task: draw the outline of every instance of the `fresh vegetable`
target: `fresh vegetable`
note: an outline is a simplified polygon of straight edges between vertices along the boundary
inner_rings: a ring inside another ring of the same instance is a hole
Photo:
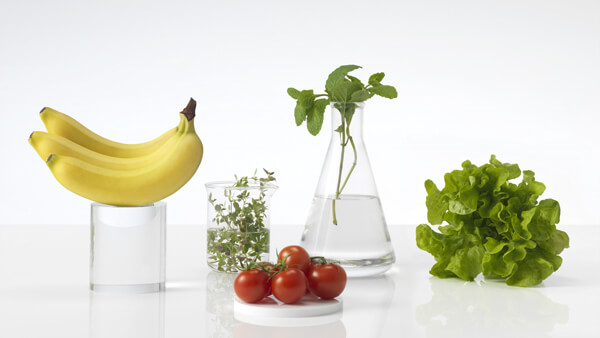
[[[295,268],[289,268],[277,273],[273,278],[271,282],[271,286],[274,297],[287,304],[291,304],[296,302],[302,298],[306,293],[308,280],[302,270]]]
[[[392,99],[397,97],[397,91],[393,86],[380,84],[385,76],[383,72],[373,74],[369,77],[367,85],[355,77],[348,74],[352,71],[362,67],[355,65],[343,65],[334,70],[328,77],[325,84],[325,94],[315,94],[313,90],[298,90],[294,88],[287,88],[287,94],[297,101],[294,111],[295,121],[298,127],[306,120],[309,134],[316,135],[321,131],[324,118],[324,113],[327,106],[332,102],[341,115],[341,124],[335,131],[340,134],[341,156],[335,198],[332,202],[333,224],[337,225],[335,202],[340,196],[357,164],[357,154],[356,147],[350,132],[350,125],[359,102],[363,102],[376,95],[387,98]],[[343,167],[345,150],[349,144],[352,148],[354,158],[352,166],[347,172],[343,181],[344,171]]]
[[[238,274],[234,282],[234,290],[237,296],[242,300],[249,303],[254,303],[259,301],[266,297],[270,293],[269,276],[265,271],[258,269],[251,269],[249,270],[243,271]]]
[[[296,245],[286,247],[279,252],[279,258],[286,266],[298,268],[306,274],[308,273],[309,266],[311,259],[308,253],[305,249],[300,246]]]
[[[323,299],[331,299],[340,295],[344,289],[346,284],[347,278],[345,271],[342,267],[336,264],[328,263],[324,264],[315,263],[310,265],[310,269],[307,275],[310,291],[315,295]]]
[[[234,289],[239,298],[249,303],[254,303],[272,295],[277,299],[286,304],[296,303],[306,294],[311,292],[322,299],[330,299],[339,296],[345,288],[346,280],[346,273],[341,266],[329,263],[322,257],[310,257],[306,251],[300,246],[293,245],[284,248],[279,255],[277,263],[263,262],[256,262],[250,263],[248,269],[239,273],[234,283]],[[305,273],[300,267],[306,266]]]
[[[269,252],[269,230],[265,224],[267,212],[267,205],[265,189],[267,184],[276,180],[274,173],[263,169],[266,177],[258,177],[256,172],[251,176],[235,177],[236,181],[232,184],[232,188],[258,187],[259,193],[257,197],[251,197],[249,190],[241,189],[225,190],[225,203],[217,203],[217,199],[210,192],[209,202],[215,210],[214,222],[223,227],[215,228],[209,228],[208,233],[207,248],[209,264],[220,271],[229,272],[244,270],[244,267],[252,263],[260,261],[262,255]]]
[[[442,278],[457,277],[471,281],[481,272],[488,277],[504,277],[507,285],[527,287],[539,284],[561,266],[563,260],[558,255],[569,246],[569,236],[556,228],[560,215],[560,204],[553,199],[537,200],[545,190],[545,185],[535,180],[533,171],[526,170],[522,172],[517,164],[502,163],[492,154],[489,163],[478,167],[469,161],[462,162],[462,170],[455,170],[444,175],[445,187],[441,190],[430,180],[425,181],[427,214],[428,221],[433,225],[441,225],[438,233],[425,224],[419,225],[416,230],[416,241],[419,248],[432,254],[436,261],[429,273]],[[509,181],[519,177],[524,175],[519,185]]]

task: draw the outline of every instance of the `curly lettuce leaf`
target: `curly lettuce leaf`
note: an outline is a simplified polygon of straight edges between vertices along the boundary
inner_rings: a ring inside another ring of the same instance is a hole
[[[460,236],[449,236],[434,232],[429,226],[422,224],[417,227],[417,246],[422,249],[430,253],[435,257],[437,262],[432,268],[430,273],[442,278],[457,277],[467,280],[473,280],[481,271],[481,262],[484,252],[482,248],[474,243]]]
[[[427,217],[430,224],[439,225],[437,233],[427,223],[417,226],[417,246],[433,255],[436,261],[430,273],[441,278],[456,277],[472,281],[481,271],[486,276],[497,276],[505,278],[508,285],[529,286],[539,284],[561,266],[562,260],[558,255],[569,246],[569,236],[564,232],[556,229],[556,225],[560,219],[560,207],[558,202],[552,199],[538,200],[546,188],[544,184],[535,180],[534,171],[522,171],[517,164],[502,163],[492,154],[489,163],[477,167],[469,161],[462,162],[462,170],[455,170],[444,175],[445,186],[440,191],[432,180],[425,181]],[[522,175],[520,184],[510,182]]]

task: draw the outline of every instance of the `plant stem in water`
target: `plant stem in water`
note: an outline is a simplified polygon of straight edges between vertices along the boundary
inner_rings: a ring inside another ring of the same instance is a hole
[[[338,225],[336,210],[336,201],[340,196],[342,192],[347,184],[351,175],[356,167],[357,163],[357,152],[355,144],[353,138],[350,134],[350,120],[346,121],[343,114],[340,110],[340,114],[342,115],[342,124],[341,133],[340,144],[342,148],[341,153],[336,192],[335,198],[332,202],[332,210],[333,224]],[[343,167],[345,155],[345,149],[349,141],[351,145],[353,150],[354,160],[353,158],[353,163],[342,185]]]
[[[351,144],[353,151],[354,156],[354,160],[350,170],[348,173],[342,186],[339,190],[340,195],[342,191],[348,182],[350,176],[355,168],[357,164],[357,152],[356,147],[354,143],[353,138],[350,136],[348,136],[348,138]]]
[[[342,121],[341,144],[341,156],[339,170],[335,197],[332,202],[332,208],[333,224],[336,225],[338,224],[337,220],[336,209],[336,201],[339,197],[341,193],[340,187],[341,185],[341,181],[343,169],[344,156],[345,152],[345,147],[347,143],[345,139],[346,137],[345,132],[346,134],[346,128],[344,128],[345,123],[342,112],[339,113],[342,115]]]

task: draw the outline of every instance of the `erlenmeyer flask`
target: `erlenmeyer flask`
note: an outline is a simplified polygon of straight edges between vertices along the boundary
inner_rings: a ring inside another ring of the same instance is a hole
[[[366,276],[380,274],[389,269],[395,260],[394,253],[363,138],[363,117],[364,103],[332,103],[330,107],[332,114],[332,135],[313,201],[300,244],[313,256],[322,256],[343,266],[350,277]]]

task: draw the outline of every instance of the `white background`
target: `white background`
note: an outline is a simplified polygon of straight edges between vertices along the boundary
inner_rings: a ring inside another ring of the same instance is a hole
[[[430,178],[442,186],[444,173],[458,168],[465,158],[482,165],[493,152],[501,161],[519,163],[522,169],[532,169],[547,187],[544,197],[558,199],[562,208],[562,224],[599,224],[600,182],[600,116],[600,2],[596,0],[410,1],[0,1],[0,224],[80,224],[89,222],[89,202],[61,187],[26,141],[31,131],[44,129],[37,112],[46,105],[71,115],[97,133],[117,141],[136,143],[152,139],[178,123],[177,114],[192,96],[199,101],[196,126],[205,147],[205,157],[195,177],[183,188],[168,199],[168,223],[192,224],[205,223],[205,182],[247,173],[262,167],[275,171],[280,186],[272,205],[273,224],[303,223],[311,201],[329,139],[329,118],[320,136],[310,136],[304,127],[296,127],[293,118],[294,102],[284,93],[287,87],[322,89],[328,73],[340,64],[361,64],[365,69],[355,73],[362,78],[379,71],[386,71],[386,82],[397,87],[400,96],[397,100],[375,99],[367,103],[365,114],[365,139],[388,223],[417,224],[426,221],[424,180]]]

